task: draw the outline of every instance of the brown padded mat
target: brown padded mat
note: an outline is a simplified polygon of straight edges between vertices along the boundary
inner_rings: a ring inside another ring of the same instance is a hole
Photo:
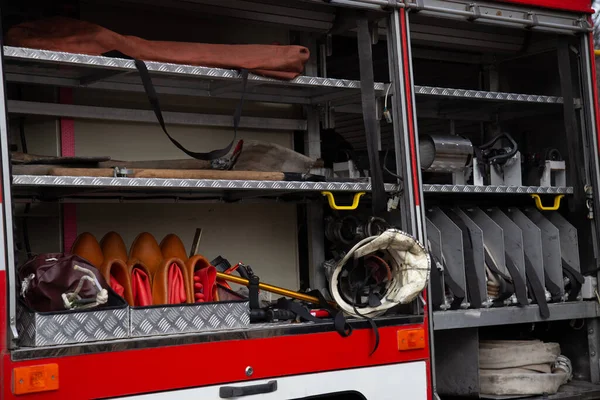
[[[211,67],[237,69],[246,69],[257,74],[280,79],[290,80],[301,74],[310,55],[309,51],[306,47],[290,45],[234,45],[157,41],[150,41],[134,36],[122,35],[95,24],[83,21],[62,17],[54,17],[49,19],[27,22],[14,26],[8,31],[5,41],[7,45],[98,56],[113,51],[118,51],[130,57],[141,60]]]

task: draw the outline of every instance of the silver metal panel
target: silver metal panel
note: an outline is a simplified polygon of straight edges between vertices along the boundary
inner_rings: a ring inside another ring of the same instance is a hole
[[[250,325],[249,302],[216,302],[214,303],[205,303],[151,307],[136,307],[130,309],[130,329],[132,337],[180,334],[207,331],[213,331],[244,328]]]
[[[428,216],[433,224],[437,227],[441,234],[443,259],[449,275],[452,276],[453,280],[464,289],[466,295],[467,293],[467,287],[464,262],[462,237],[460,228],[453,223],[452,220],[440,209],[435,207],[428,212]],[[469,299],[465,298],[463,304],[467,303]]]
[[[417,10],[424,15],[465,20],[475,23],[483,23],[492,25],[516,27],[527,29],[561,33],[588,32],[592,29],[587,22],[586,15],[550,10],[497,2],[479,1],[475,3],[469,0],[411,0],[406,3],[406,7]]]
[[[311,182],[289,181],[264,181],[242,180],[215,180],[181,179],[135,178],[109,178],[87,177],[50,176],[15,175],[12,182],[16,186],[63,187],[118,188],[141,189],[222,189],[253,190],[269,190],[285,192],[296,191],[344,191],[348,192],[371,191],[371,183],[345,182]],[[397,185],[386,184],[386,191],[397,191]]]
[[[150,123],[158,123],[154,111],[148,110],[117,108],[50,103],[8,100],[8,113],[13,114],[34,115],[60,117],[102,120]],[[197,126],[226,127],[233,127],[233,121],[230,115],[203,114],[172,112],[162,112],[166,124]],[[307,130],[307,120],[274,118],[252,117],[245,116],[240,119],[239,128],[244,129],[277,130]]]
[[[551,187],[529,186],[486,186],[464,185],[423,185],[423,191],[426,193],[471,193],[494,194],[573,194],[573,187]]]
[[[546,271],[548,279],[552,280],[561,290],[560,294],[564,296],[564,285],[562,269],[562,261],[560,241],[560,234],[559,229],[552,224],[541,212],[533,208],[526,208],[523,211],[531,221],[532,221],[541,229],[542,247],[544,262],[544,267]]]
[[[513,221],[497,208],[492,208],[483,210],[502,228],[504,237],[504,246],[507,254],[510,255],[521,275],[522,280],[526,283],[526,273],[524,257],[523,235],[521,230]]]
[[[518,226],[522,233],[524,254],[528,257],[540,280],[545,287],[544,260],[542,248],[541,230],[518,209],[516,208],[508,208],[505,212],[508,217]]]
[[[501,272],[505,273],[506,275],[510,276],[510,273],[506,267],[504,240],[504,236],[502,228],[480,209],[475,207],[464,209],[464,212],[482,229],[483,233],[484,244],[496,262]]]
[[[456,135],[437,134],[433,135],[423,135],[419,137],[419,146],[420,164],[421,168],[428,171],[449,173],[459,171],[464,171],[472,157],[473,153],[473,147],[471,141],[465,138]]]
[[[465,396],[468,398],[478,398],[479,390],[479,334],[478,329],[461,329],[454,331],[450,330],[434,332],[433,340],[436,344],[437,351],[434,362],[437,370],[437,389],[440,394],[448,396]],[[434,330],[435,328],[435,314],[434,315]]]
[[[415,91],[417,95],[453,98],[460,99],[468,99],[509,102],[536,103],[557,104],[563,103],[563,97],[526,94],[499,92],[494,92],[478,90],[455,89],[451,88],[424,86],[415,85]]]
[[[433,184],[423,184],[423,191],[427,193],[470,193],[493,194],[573,194],[573,187],[550,187],[528,186],[487,186],[465,185]]]
[[[212,332],[205,332],[163,336],[138,337],[104,342],[77,344],[39,348],[22,348],[11,352],[11,358],[15,361],[86,354],[112,352],[141,349],[186,345],[190,344],[220,342],[235,340],[262,339],[285,336],[331,332],[335,332],[332,320],[324,320],[316,323],[292,323],[252,324],[245,328]],[[423,323],[423,316],[411,315],[383,317],[376,319],[378,327],[399,326]],[[355,329],[372,329],[368,321],[361,319],[348,319],[349,324]]]
[[[542,319],[539,313],[539,307],[536,305],[530,305],[523,307],[507,307],[483,309],[457,310],[439,311],[434,312],[434,324],[435,330],[454,329],[458,329],[474,327],[493,326],[563,320],[594,318],[600,317],[600,312],[598,302],[580,302],[552,303],[548,304],[550,311],[550,315],[548,319]]]
[[[484,251],[484,239],[482,230],[468,215],[458,208],[453,208],[453,210],[462,220],[468,228],[470,232],[471,239],[473,250],[473,254],[479,287],[479,291],[481,295],[481,301],[484,306],[490,306],[491,302],[487,303],[488,298],[487,293],[487,284]]]
[[[571,224],[561,215],[557,212],[552,212],[547,215],[547,217],[553,225],[559,228],[561,256],[566,262],[578,271],[581,272],[578,235],[577,229]]]
[[[36,313],[19,304],[17,308],[17,327],[20,337],[18,342],[20,346],[30,347],[49,346],[60,346],[68,344],[113,340],[127,338],[129,334],[129,308],[125,307],[114,309],[94,310],[74,312],[48,313]]]

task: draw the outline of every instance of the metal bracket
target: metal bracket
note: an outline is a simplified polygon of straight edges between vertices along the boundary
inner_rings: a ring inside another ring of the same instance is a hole
[[[593,187],[590,185],[586,185],[585,187],[586,203],[586,207],[588,211],[587,216],[588,220],[593,220],[594,218],[594,208],[593,203],[594,205],[593,196]]]
[[[334,129],[335,127],[335,108],[331,106],[331,102],[327,102],[324,106],[320,108],[321,110],[321,122],[324,129]]]
[[[379,26],[377,21],[373,21],[369,24],[369,28],[371,35],[371,43],[372,45],[376,45],[379,41]]]
[[[412,10],[416,13],[424,9],[425,9],[425,7],[424,0],[415,0],[415,2],[413,3],[406,3],[406,7]]]
[[[528,28],[532,28],[538,26],[539,26],[539,21],[536,13],[532,12],[528,12],[526,15],[526,19],[532,22]]]
[[[588,18],[583,17],[578,19],[576,20],[578,21],[574,21],[574,25],[586,30],[591,31],[592,29],[592,27],[587,19]]]
[[[480,18],[481,16],[480,6],[475,3],[472,3],[466,6],[467,11],[472,13],[472,16],[468,17],[467,20],[470,21],[474,21]]]
[[[540,196],[537,194],[532,194],[531,197],[535,200],[535,204],[539,211],[555,211],[559,209],[560,207],[561,199],[565,196],[563,195],[557,195],[554,199],[554,204],[551,206],[546,207],[542,204]]]
[[[365,196],[365,192],[360,192],[355,194],[352,205],[348,206],[338,206],[335,202],[334,196],[332,192],[328,191],[323,191],[322,194],[327,197],[329,205],[332,209],[337,210],[354,210],[358,207],[360,199],[364,194]]]
[[[114,167],[114,177],[127,177],[134,174],[134,171],[125,167],[121,168],[122,167]]]

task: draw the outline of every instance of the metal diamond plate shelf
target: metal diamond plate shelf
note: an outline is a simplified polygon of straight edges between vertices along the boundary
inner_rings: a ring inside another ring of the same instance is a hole
[[[415,92],[417,95],[465,99],[495,101],[528,103],[555,104],[563,103],[563,97],[511,93],[499,92],[494,92],[475,90],[456,89],[439,87],[423,86],[415,85]]]
[[[20,334],[19,345],[24,346],[36,347],[47,346],[54,346],[78,343],[123,339],[129,337],[129,308],[125,306],[121,308],[102,309],[77,312],[35,313],[19,303],[17,310],[17,329]]]
[[[227,180],[185,179],[135,178],[114,178],[55,176],[13,175],[13,184],[16,190],[20,188],[86,188],[93,189],[96,194],[97,189],[108,190],[119,190],[146,191],[170,189],[174,191],[191,190],[199,192],[217,190],[262,191],[287,193],[288,192],[319,192],[323,191],[350,192],[371,191],[371,184],[364,182],[317,182],[283,181]],[[432,185],[424,184],[423,191],[427,193],[461,193],[484,194],[573,194],[573,187],[505,186],[444,185]],[[389,192],[394,192],[398,190],[398,185],[386,184],[385,189]]]
[[[497,194],[573,194],[573,187],[549,187],[527,186],[485,186],[463,185],[441,185],[423,185],[423,191],[427,193],[452,193]]]
[[[289,181],[264,181],[242,180],[216,180],[182,179],[134,178],[113,178],[53,176],[14,175],[13,184],[18,187],[59,187],[100,188],[109,189],[113,188],[124,189],[200,189],[249,190],[262,190],[288,192],[341,191],[349,192],[370,191],[371,187],[370,183],[354,182],[311,182]],[[392,191],[397,190],[397,185],[387,184],[385,190]]]
[[[245,328],[250,326],[249,303],[245,301],[235,302],[204,303],[173,306],[138,308],[130,308],[130,326],[132,337],[176,334]]]
[[[137,71],[133,61],[125,59],[52,51],[8,46],[4,46],[4,57],[8,60],[51,63],[127,71]],[[177,76],[186,76],[210,79],[218,79],[222,80],[241,79],[240,73],[235,70],[156,62],[147,62],[148,71]],[[305,87],[325,87],[339,89],[360,89],[360,82],[351,80],[304,76],[300,76],[290,81],[283,81],[251,74],[248,79],[264,85],[296,86]],[[386,85],[382,83],[375,83],[375,90],[382,91],[386,89]]]

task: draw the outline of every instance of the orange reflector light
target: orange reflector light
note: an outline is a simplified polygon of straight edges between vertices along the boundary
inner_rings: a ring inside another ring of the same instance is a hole
[[[59,386],[58,364],[46,364],[42,365],[15,368],[13,371],[13,391],[15,395],[19,395],[40,392],[58,390]]]
[[[424,329],[414,329],[410,330],[399,330],[397,334],[398,340],[398,349],[401,351],[421,349],[425,348],[425,333]]]

